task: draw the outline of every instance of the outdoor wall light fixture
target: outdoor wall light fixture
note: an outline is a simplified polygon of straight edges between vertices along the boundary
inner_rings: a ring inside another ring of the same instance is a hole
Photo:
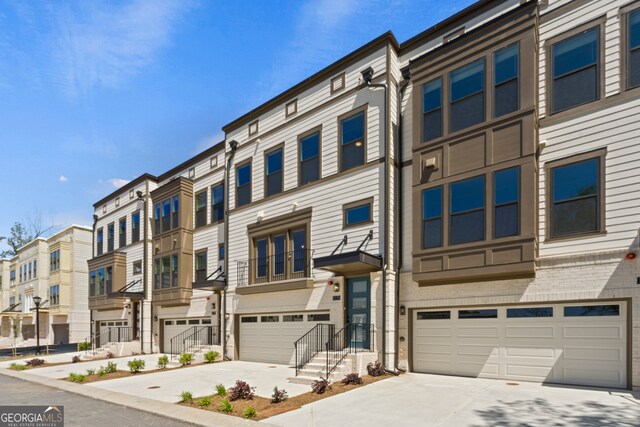
[[[335,282],[337,283],[334,283],[333,288],[334,292],[339,292],[340,290],[340,286],[339,282]]]
[[[406,315],[406,307],[403,305],[401,305],[400,308],[400,315]]]
[[[367,68],[361,72],[364,82],[367,83],[367,84],[371,82],[373,77],[374,72],[372,68],[373,67],[369,67]]]

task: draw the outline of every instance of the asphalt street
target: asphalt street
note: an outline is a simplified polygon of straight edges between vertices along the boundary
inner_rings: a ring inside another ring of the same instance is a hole
[[[77,426],[82,427],[90,426],[95,427],[138,427],[160,426],[165,427],[194,426],[192,424],[184,423],[142,411],[82,396],[53,388],[0,375],[0,405],[59,405],[64,406],[65,422],[65,427]]]

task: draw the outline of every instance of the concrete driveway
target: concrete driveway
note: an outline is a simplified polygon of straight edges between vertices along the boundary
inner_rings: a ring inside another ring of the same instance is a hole
[[[166,402],[178,402],[181,391],[190,391],[194,397],[214,394],[216,384],[222,384],[227,388],[233,386],[236,380],[244,380],[256,389],[256,394],[270,399],[274,386],[286,389],[289,395],[293,396],[310,391],[310,385],[290,384],[287,379],[295,374],[294,369],[284,365],[279,365],[239,361],[231,361],[222,363],[206,364],[183,369],[175,369],[151,374],[108,380],[86,384],[85,387],[93,387],[105,390],[114,391]]]
[[[614,391],[595,389],[552,386],[522,382],[466,378],[419,374],[406,374],[310,404],[300,409],[267,419],[268,423],[287,427],[348,425],[352,427],[363,426],[456,426],[640,426],[640,395],[618,390]]]

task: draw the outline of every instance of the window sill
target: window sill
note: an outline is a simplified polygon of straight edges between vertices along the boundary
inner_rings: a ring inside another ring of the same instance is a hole
[[[551,243],[567,241],[571,240],[584,239],[603,236],[607,236],[607,230],[602,230],[604,231],[600,231],[585,233],[566,235],[554,237],[549,237],[545,238],[544,243]]]
[[[239,295],[245,295],[293,290],[308,289],[313,287],[313,279],[309,278],[303,278],[301,279],[292,279],[283,281],[264,283],[266,284],[254,284],[236,287],[235,293]]]

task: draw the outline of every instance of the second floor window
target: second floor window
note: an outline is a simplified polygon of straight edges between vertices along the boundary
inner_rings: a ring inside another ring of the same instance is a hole
[[[110,252],[114,250],[114,246],[115,232],[114,227],[115,227],[114,223],[110,223],[107,227],[107,251]]]
[[[89,296],[91,297],[96,296],[96,271],[91,271],[89,277]]]
[[[106,292],[108,293],[112,292],[113,288],[113,267],[110,266],[105,268],[105,282]]]
[[[485,175],[480,176],[453,183],[450,186],[450,243],[455,244],[485,240]]]
[[[126,246],[126,218],[121,218],[119,221],[119,232],[118,230],[119,238],[119,247],[121,248],[125,246]]]
[[[207,251],[196,253],[195,258],[195,281],[205,281],[207,277]]]
[[[236,199],[236,206],[242,206],[251,203],[251,163],[247,163],[236,168],[236,174],[237,190]]]
[[[97,254],[98,256],[103,254],[103,228],[101,228],[97,230],[96,244],[97,248]]]
[[[309,273],[310,252],[307,248],[307,237],[306,228],[301,227],[281,231],[254,239],[255,258],[251,260],[251,268],[253,272],[253,281],[259,283],[303,277],[308,277]]]
[[[600,217],[602,213],[600,209],[600,157],[586,160],[555,167],[551,169],[552,204],[551,209],[551,236],[554,237],[595,232],[600,230]]]
[[[627,88],[632,88],[640,86],[640,9],[630,12],[627,17],[628,21],[627,26],[627,67]]]
[[[96,289],[95,293],[97,296],[106,294],[105,293],[105,268],[101,268],[96,271]]]
[[[211,189],[212,216],[212,223],[220,222],[224,220],[224,197],[225,199],[224,190],[224,184],[220,184]]]
[[[520,171],[518,167],[495,172],[494,177],[494,234],[495,238],[514,236],[519,235],[519,193]]]
[[[167,200],[163,200],[162,205],[162,232],[170,231],[171,227],[171,201],[172,200],[168,199]]]
[[[599,62],[600,27],[595,27],[556,43],[551,48],[552,64],[551,113],[558,112],[599,99],[600,85],[599,81],[600,77]]]
[[[161,232],[161,206],[159,203],[155,205],[154,210],[155,234],[160,234]]]
[[[131,219],[131,225],[132,243],[134,242],[138,242],[140,239],[140,212],[136,212],[132,214]]]
[[[423,85],[423,141],[428,141],[439,137],[443,135],[442,123],[443,119],[442,112],[442,78],[438,78]]]
[[[299,144],[299,185],[301,185],[318,180],[320,176],[320,132],[315,132],[312,134],[301,138]]]
[[[516,43],[494,53],[494,116],[498,117],[511,112],[519,110],[519,44]]]
[[[426,249],[442,246],[443,222],[443,212],[442,205],[443,191],[442,187],[437,187],[425,190],[422,192],[422,229],[422,247]]]
[[[172,227],[174,228],[178,228],[179,222],[179,197],[180,196],[176,195],[172,198]]]
[[[57,306],[60,304],[59,285],[54,285],[49,287],[49,305],[52,306]]]
[[[199,227],[203,226],[207,224],[207,191],[203,191],[195,195],[195,208],[196,222],[195,226]]]
[[[340,170],[343,171],[361,165],[365,163],[365,112],[363,111],[342,120],[340,124],[341,135],[340,148]]]
[[[450,108],[449,131],[454,132],[485,121],[485,60],[481,59],[455,70],[450,73]]]
[[[343,209],[343,227],[355,226],[373,222],[372,211],[373,209],[371,201],[366,201],[362,202],[357,202],[347,205]]]
[[[281,148],[266,154],[265,165],[266,168],[265,173],[265,197],[283,192],[283,150]]]

